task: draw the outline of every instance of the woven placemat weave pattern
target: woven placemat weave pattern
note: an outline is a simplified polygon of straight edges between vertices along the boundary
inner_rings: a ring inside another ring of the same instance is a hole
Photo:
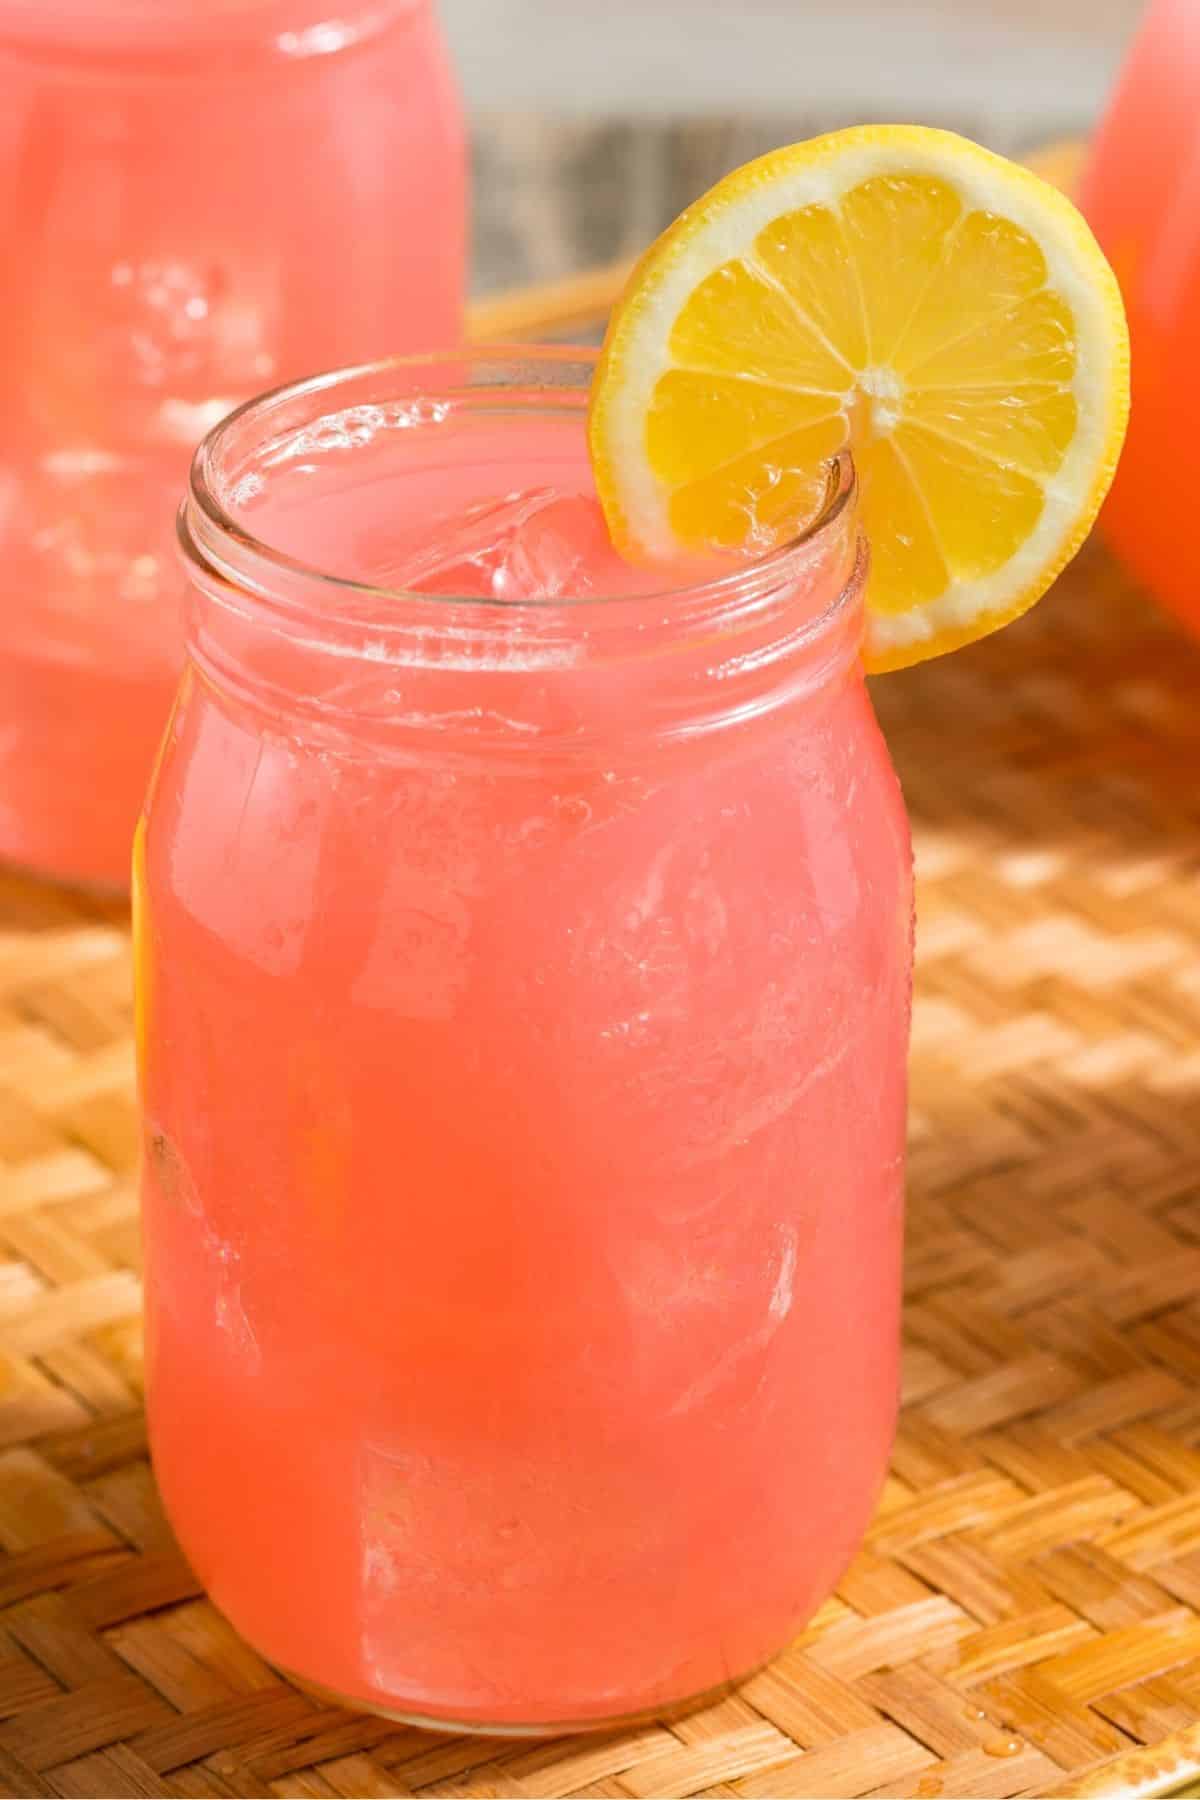
[[[834,1598],[796,1645],[737,1694],[687,1720],[604,1739],[518,1745],[440,1738],[330,1708],[294,1689],[242,1645],[200,1594],[165,1525],[146,1458],[141,1414],[135,1122],[125,912],[0,876],[0,1791],[22,1795],[614,1795],[972,1795],[1166,1792],[1200,1767],[1200,653],[1132,593],[1106,558],[1092,548],[1032,618],[975,650],[877,685],[876,700],[907,790],[919,860],[920,954],[914,1037],[905,1411],[887,1491],[866,1547]]]

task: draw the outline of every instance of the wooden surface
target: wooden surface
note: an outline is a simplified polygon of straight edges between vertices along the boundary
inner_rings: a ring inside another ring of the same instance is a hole
[[[0,1792],[19,1795],[573,1795],[968,1796],[1168,1793],[1200,1771],[1200,652],[1141,600],[1093,547],[1032,617],[988,644],[875,686],[913,818],[919,878],[919,969],[914,1032],[904,1410],[892,1474],[865,1550],[815,1623],[775,1665],[706,1713],[612,1738],[520,1746],[432,1736],[328,1708],[295,1690],[243,1646],[198,1592],[163,1519],[146,1459],[141,1412],[135,1119],[126,913],[0,873]]]

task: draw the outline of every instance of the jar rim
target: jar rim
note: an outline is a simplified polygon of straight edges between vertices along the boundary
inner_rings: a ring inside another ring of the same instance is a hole
[[[60,0],[51,19],[42,0],[0,0],[0,44],[61,50],[73,57],[164,55],[186,57],[193,49],[228,43],[228,33],[238,31],[238,52],[262,48],[294,60],[327,55],[363,42],[400,17],[428,7],[431,0],[354,0],[352,7],[331,7],[326,0],[205,0],[199,11],[192,0],[178,6],[155,0]]]
[[[826,493],[815,517],[790,540],[706,581],[688,580],[634,594],[587,594],[519,599],[438,594],[374,584],[315,567],[258,538],[237,516],[231,501],[228,463],[240,435],[267,446],[284,434],[271,431],[294,411],[293,429],[310,404],[315,408],[307,425],[342,409],[345,395],[365,391],[358,405],[372,405],[366,394],[423,370],[467,369],[490,377],[455,390],[460,393],[517,390],[563,406],[564,397],[582,410],[598,353],[585,347],[499,344],[392,357],[327,371],[274,388],[243,403],[212,428],[195,452],[177,522],[184,561],[207,580],[252,596],[259,605],[296,619],[310,612],[309,599],[319,600],[322,627],[356,624],[354,603],[395,602],[399,608],[418,608],[430,624],[451,609],[533,616],[547,612],[569,613],[579,623],[633,607],[647,608],[687,598],[693,606],[722,613],[781,591],[821,545],[853,519],[859,485],[851,453],[845,448],[829,460]],[[814,636],[830,626],[861,587],[852,565],[829,603],[806,622]],[[450,397],[441,383],[427,394]],[[338,614],[339,597],[348,610]]]

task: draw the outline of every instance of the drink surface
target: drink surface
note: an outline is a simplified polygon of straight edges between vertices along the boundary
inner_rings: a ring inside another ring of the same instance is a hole
[[[1200,558],[1190,520],[1200,480],[1200,452],[1189,423],[1200,403],[1200,219],[1196,202],[1200,173],[1200,127],[1195,103],[1200,75],[1200,12],[1190,0],[1153,0],[1146,13],[1093,148],[1079,200],[1120,281],[1132,336],[1134,401],[1124,453],[1102,517],[1102,528],[1129,568],[1194,629],[1200,632]]]
[[[139,853],[150,1414],[156,1469],[177,1532],[217,1604],[269,1656],[350,1699],[411,1715],[508,1726],[592,1722],[670,1703],[741,1674],[777,1650],[830,1591],[868,1521],[887,1461],[895,1410],[911,891],[904,809],[852,655],[784,702],[753,658],[711,640],[671,650],[663,571],[633,570],[614,557],[596,507],[579,419],[386,415],[361,408],[282,441],[233,491],[240,525],[300,561],[375,586],[305,613],[199,605],[195,658],[168,734]],[[349,655],[334,621],[352,603],[361,636]],[[376,590],[415,580],[432,594],[418,604]],[[416,635],[388,636],[402,610]],[[611,620],[619,648],[595,650]]]
[[[174,513],[194,443],[235,403],[310,368],[453,339],[458,329],[463,257],[463,155],[457,109],[432,10],[408,0],[347,9],[336,42],[312,0],[228,0],[201,8],[134,0],[45,8],[24,0],[0,0],[0,379],[0,556],[4,641],[0,662],[0,856],[96,884],[125,886],[133,826],[181,661],[180,579],[173,541]]]

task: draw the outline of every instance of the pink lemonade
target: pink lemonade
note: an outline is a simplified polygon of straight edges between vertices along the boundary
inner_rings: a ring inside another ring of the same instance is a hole
[[[181,664],[180,577],[172,543],[174,511],[193,445],[228,409],[262,388],[318,365],[452,340],[458,329],[464,261],[464,157],[457,103],[429,0],[196,0],[0,0],[0,592],[0,857],[68,878],[119,888],[127,884],[131,836]]]
[[[1079,200],[1120,281],[1132,335],[1133,403],[1124,453],[1102,517],[1103,530],[1130,569],[1195,631],[1200,633],[1200,557],[1190,516],[1200,482],[1200,448],[1193,425],[1200,405],[1200,17],[1196,0],[1151,0],[1094,143]]]
[[[180,1541],[219,1608],[271,1659],[357,1705],[459,1727],[548,1730],[659,1710],[741,1676],[782,1648],[832,1589],[865,1530],[885,1471],[895,1419],[912,892],[907,821],[858,666],[862,575],[850,466],[838,465],[825,517],[804,540],[755,564],[634,570],[610,548],[584,449],[587,363],[552,352],[382,366],[271,396],[215,432],[197,462],[183,533],[194,585],[186,672],[139,835],[135,892],[145,1135],[149,1409],[156,1474]]]

